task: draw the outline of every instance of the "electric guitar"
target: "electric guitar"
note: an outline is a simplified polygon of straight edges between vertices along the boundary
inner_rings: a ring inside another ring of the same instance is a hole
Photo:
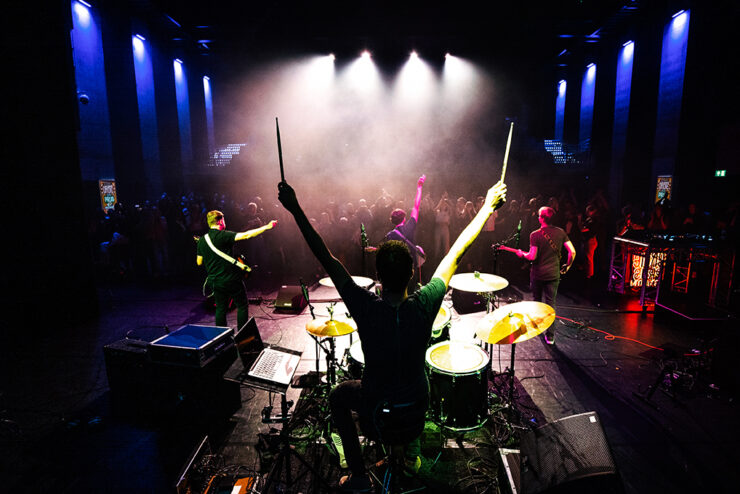
[[[516,254],[518,253],[519,249],[517,249],[498,244],[493,244],[493,247],[499,249],[497,250],[502,250],[510,252]]]

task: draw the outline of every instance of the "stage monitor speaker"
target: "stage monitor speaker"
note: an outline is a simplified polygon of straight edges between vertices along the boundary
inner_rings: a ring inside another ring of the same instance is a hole
[[[275,304],[275,310],[279,311],[299,313],[308,305],[300,286],[290,285],[283,285],[278,292]]]
[[[553,493],[584,493],[615,494],[624,492],[613,458],[598,416],[595,412],[586,412],[561,419],[524,434],[521,439],[520,449],[521,457],[521,494]]]

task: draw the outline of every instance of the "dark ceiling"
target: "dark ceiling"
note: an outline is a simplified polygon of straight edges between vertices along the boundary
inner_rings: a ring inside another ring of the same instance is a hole
[[[639,2],[627,0],[503,1],[479,1],[461,0],[451,2],[407,0],[383,1],[352,0],[298,1],[277,0],[264,2],[224,0],[201,1],[153,0],[130,0],[135,10],[166,19],[165,14],[178,22],[180,29],[169,23],[175,37],[185,37],[203,53],[229,57],[244,55],[270,56],[295,52],[332,52],[340,56],[354,56],[365,47],[378,54],[407,54],[412,48],[431,57],[441,56],[448,51],[464,54],[484,55],[493,59],[522,63],[550,61],[564,50],[584,41],[597,30],[636,12]]]

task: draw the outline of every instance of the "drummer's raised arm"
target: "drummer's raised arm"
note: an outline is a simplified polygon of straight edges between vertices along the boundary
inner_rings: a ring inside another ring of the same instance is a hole
[[[443,280],[446,286],[449,286],[450,279],[457,269],[462,258],[477,237],[490,216],[494,211],[504,203],[506,192],[506,184],[499,182],[489,189],[485,200],[480,210],[458,237],[451,247],[434,272],[433,277],[439,278]]]
[[[292,187],[285,182],[278,183],[278,198],[283,205],[293,216],[309,247],[329,276],[337,289],[341,291],[345,284],[352,279],[342,263],[335,257],[331,253],[322,238],[314,228],[306,216],[297,199],[295,192]]]

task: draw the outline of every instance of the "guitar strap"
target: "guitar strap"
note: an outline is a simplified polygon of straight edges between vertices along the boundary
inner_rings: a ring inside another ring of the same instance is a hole
[[[403,233],[396,228],[394,230],[410,248],[414,248],[417,255],[417,261],[419,268],[423,264],[426,259],[426,255],[423,249],[419,246],[408,240]]]
[[[544,236],[547,240],[551,248],[555,251],[558,256],[558,260],[560,261],[562,254],[561,249],[558,249],[555,245],[551,237],[546,233],[544,229],[542,231],[543,236]]]
[[[251,272],[251,268],[239,260],[232,257],[218,249],[214,246],[208,234],[204,236],[206,242],[213,252],[231,264],[239,269],[248,273]]]

